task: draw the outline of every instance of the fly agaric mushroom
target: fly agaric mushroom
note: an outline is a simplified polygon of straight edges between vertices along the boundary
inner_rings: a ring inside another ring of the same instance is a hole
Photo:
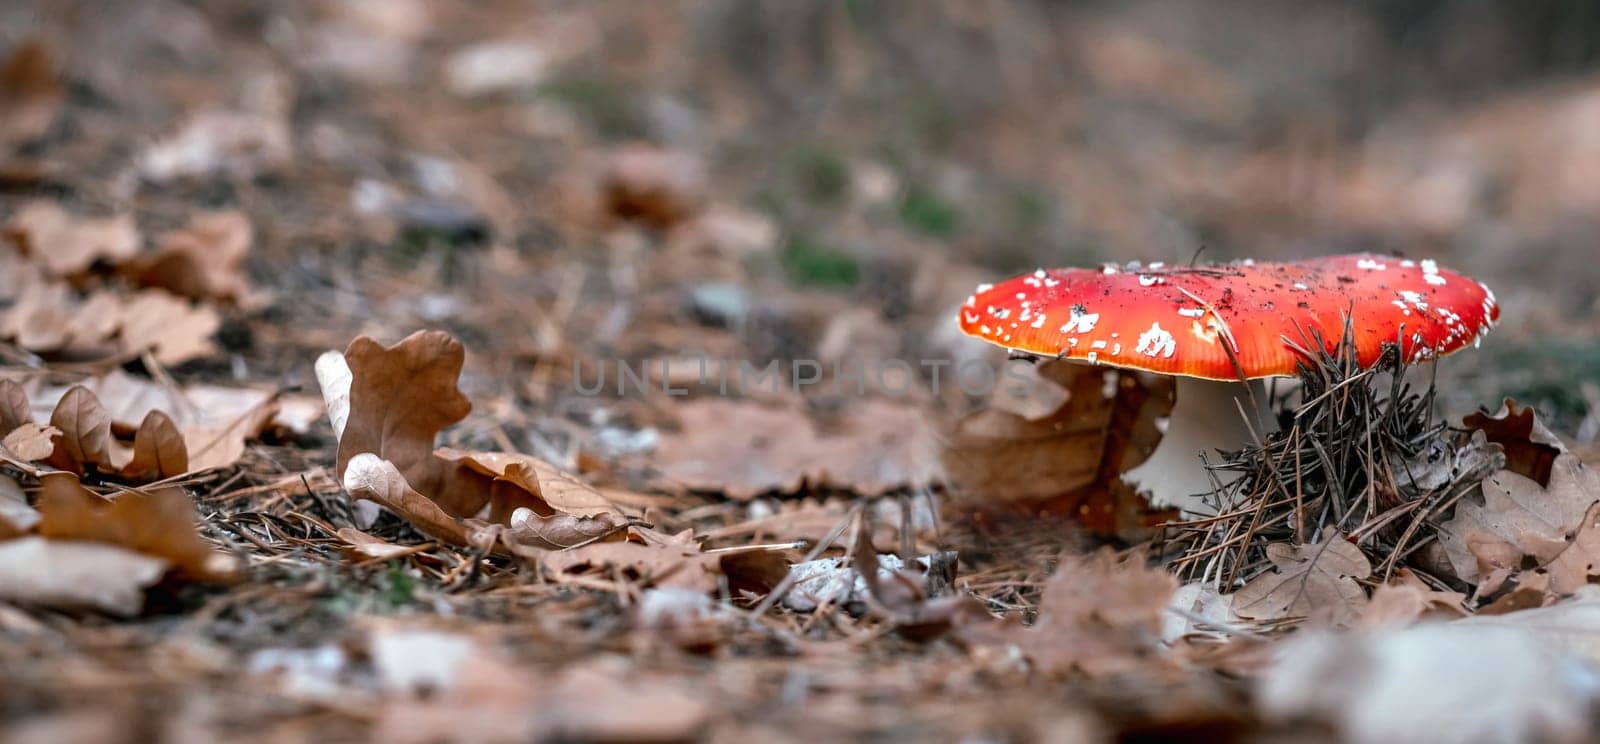
[[[1196,456],[1204,449],[1235,449],[1247,443],[1252,432],[1240,411],[1266,403],[1264,394],[1246,392],[1264,378],[1294,376],[1303,350],[1320,343],[1335,353],[1349,318],[1356,361],[1365,369],[1377,364],[1391,346],[1408,362],[1433,359],[1478,342],[1498,319],[1499,309],[1488,287],[1427,260],[1415,261],[1358,253],[1283,264],[1247,261],[1207,267],[1170,267],[1157,263],[1085,269],[1042,269],[992,285],[981,285],[959,312],[963,332],[1017,352],[1176,376],[1176,400],[1161,444],[1145,462],[1123,474],[1125,481],[1150,494],[1152,504],[1201,512],[1200,496],[1212,490],[1212,481]],[[1271,417],[1258,408],[1256,425],[1271,429]]]

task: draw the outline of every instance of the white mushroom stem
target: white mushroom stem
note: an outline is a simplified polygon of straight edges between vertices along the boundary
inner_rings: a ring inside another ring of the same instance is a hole
[[[1203,452],[1216,464],[1216,450],[1236,450],[1254,442],[1252,431],[1263,438],[1276,428],[1268,403],[1266,387],[1260,379],[1247,382],[1222,382],[1180,377],[1176,380],[1175,401],[1162,440],[1146,461],[1122,474],[1124,481],[1148,496],[1153,507],[1177,507],[1186,516],[1208,516],[1215,513],[1214,504],[1207,504],[1203,498],[1215,489],[1213,474],[1208,473],[1200,457]],[[1237,478],[1235,473],[1215,473],[1220,482],[1226,484]],[[1248,427],[1243,416],[1250,416]]]

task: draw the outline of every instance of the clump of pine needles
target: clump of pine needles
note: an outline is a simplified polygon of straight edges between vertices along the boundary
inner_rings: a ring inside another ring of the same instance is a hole
[[[1265,546],[1273,543],[1312,544],[1336,533],[1355,542],[1371,560],[1377,579],[1386,579],[1401,564],[1428,574],[1413,558],[1436,537],[1435,528],[1458,499],[1494,470],[1497,456],[1434,416],[1435,383],[1430,373],[1426,386],[1413,385],[1397,346],[1390,346],[1378,363],[1364,369],[1358,362],[1349,325],[1332,352],[1320,337],[1302,339],[1299,391],[1274,404],[1281,428],[1213,464],[1215,516],[1168,524],[1162,536],[1163,550],[1182,579],[1220,580],[1223,586],[1238,586],[1270,568]]]

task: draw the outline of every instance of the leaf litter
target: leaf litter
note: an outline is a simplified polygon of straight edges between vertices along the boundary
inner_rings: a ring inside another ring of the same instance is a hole
[[[922,19],[885,26],[799,6],[782,14],[528,8],[525,17],[409,1],[312,4],[307,13],[228,16],[168,5],[91,15],[68,28],[110,26],[103,41],[13,42],[0,69],[0,438],[0,665],[7,669],[5,728],[48,740],[105,739],[136,729],[172,738],[268,737],[408,740],[794,738],[1019,739],[1582,737],[1592,701],[1595,508],[1579,442],[1559,439],[1522,406],[1447,422],[1436,411],[1469,407],[1475,391],[1448,385],[1409,393],[1316,359],[1299,402],[1278,402],[1289,434],[1212,463],[1244,476],[1218,497],[1221,519],[1159,526],[1168,519],[1119,482],[1159,439],[1171,392],[1140,376],[1041,363],[1028,390],[984,399],[953,388],[841,400],[787,388],[768,397],[581,398],[566,385],[567,361],[711,346],[733,359],[976,353],[941,336],[959,299],[992,270],[1071,254],[1085,262],[1150,252],[1150,234],[1213,234],[1237,254],[1370,233],[1386,246],[1489,228],[1560,245],[1539,223],[1594,213],[1586,84],[1444,110],[1439,122],[1373,111],[1384,133],[1334,141],[1302,131],[1290,103],[1280,137],[1241,129],[1258,95],[1223,66],[1091,9],[1093,44],[1010,44],[1004,85],[953,85],[986,96],[980,105],[932,106],[926,130],[954,145],[830,150],[852,126],[765,110],[809,88],[784,33],[707,79],[700,44],[774,24],[829,38],[831,86],[917,65],[882,50],[940,51],[949,41]],[[1016,124],[1053,116],[992,91],[1016,90],[1075,113],[1074,131],[1155,132],[1137,145],[1018,141]],[[1036,33],[1058,27],[1023,4],[983,18],[931,10],[951,28]],[[1127,127],[1151,116],[1195,123],[1227,147],[1200,150],[1175,127]],[[1539,290],[1587,299],[1584,264]],[[1283,200],[1289,181],[1317,186],[1318,211]],[[816,127],[785,168],[784,129]],[[1033,76],[1035,54],[1086,75]],[[997,162],[1055,175],[1042,182],[992,172]],[[1593,332],[1562,316],[1551,334]],[[827,110],[849,110],[855,95],[829,96]],[[776,167],[739,175],[766,154]]]

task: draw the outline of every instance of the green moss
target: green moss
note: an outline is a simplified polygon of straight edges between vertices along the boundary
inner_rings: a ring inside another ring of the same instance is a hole
[[[798,284],[827,287],[849,287],[857,285],[861,278],[861,267],[855,257],[836,247],[805,236],[795,236],[784,249],[781,258],[783,267],[791,279]]]
[[[908,191],[900,206],[900,217],[905,224],[917,231],[931,237],[944,238],[954,234],[960,223],[960,215],[956,207],[929,191],[920,187],[913,186]]]

